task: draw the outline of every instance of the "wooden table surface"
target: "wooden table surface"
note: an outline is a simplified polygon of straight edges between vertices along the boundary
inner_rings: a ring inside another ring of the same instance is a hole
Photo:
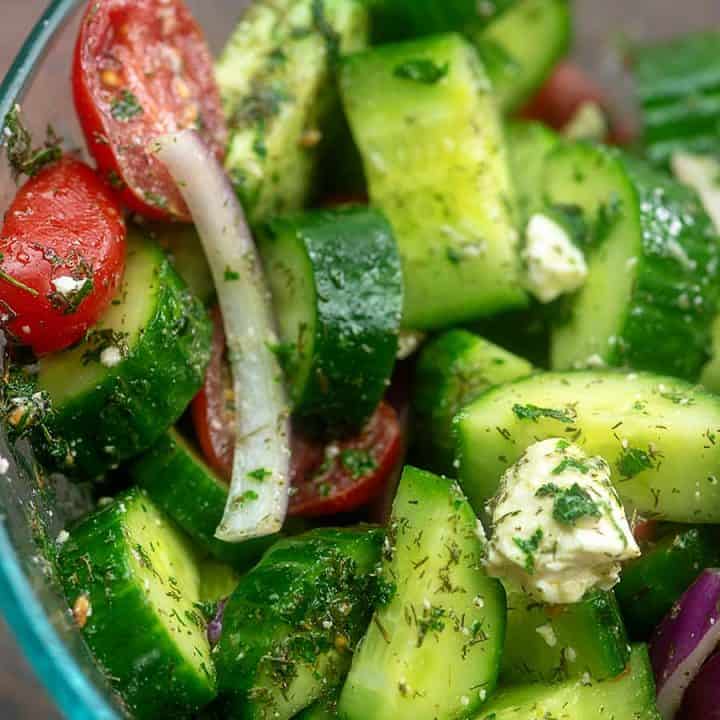
[[[713,24],[720,27],[720,3],[716,0],[687,0],[684,4],[673,0],[643,0],[652,10],[652,22],[626,21],[627,0],[576,0],[579,11],[587,21],[577,31],[577,51],[585,64],[607,69],[607,54],[603,49],[623,34],[634,36],[660,35]],[[45,691],[38,683],[19,652],[4,622],[0,618],[0,719],[5,720],[60,720],[60,714],[53,709]],[[2,15],[0,22],[0,77],[4,74],[29,28],[47,4],[47,0],[0,0]],[[640,0],[633,0],[633,5],[641,5]]]

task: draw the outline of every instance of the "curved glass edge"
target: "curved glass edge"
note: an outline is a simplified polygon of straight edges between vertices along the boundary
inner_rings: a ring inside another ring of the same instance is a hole
[[[0,611],[35,672],[63,714],[70,720],[120,720],[118,716],[88,679],[64,645],[48,618],[23,571],[10,538],[2,522],[0,522]],[[84,0],[53,0],[36,24],[16,57],[0,86],[0,126],[15,104],[21,102],[24,94],[49,45],[65,22]]]

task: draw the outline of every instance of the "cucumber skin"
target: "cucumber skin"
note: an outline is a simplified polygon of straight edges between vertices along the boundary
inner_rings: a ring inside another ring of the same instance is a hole
[[[379,212],[364,208],[349,208],[330,211],[319,211],[275,219],[266,224],[259,237],[259,248],[267,270],[273,272],[267,260],[270,246],[280,236],[292,238],[301,243],[313,269],[313,282],[316,298],[316,326],[310,370],[303,388],[291,385],[295,413],[320,430],[351,431],[360,428],[372,413],[384,395],[395,363],[403,299],[402,273],[397,248],[391,227]]]
[[[625,669],[630,655],[627,635],[618,604],[612,592],[595,591],[576,604],[563,606],[543,606],[520,593],[508,593],[507,631],[501,669],[501,682],[508,685],[540,682],[553,683],[582,676],[587,671],[594,680],[603,680],[618,676]],[[537,634],[536,629],[545,624],[551,625],[557,641],[557,646],[551,647]],[[570,662],[565,653],[567,647],[575,650],[575,659]]]
[[[177,435],[177,431],[171,430],[163,435],[153,447],[130,466],[129,471],[137,484],[145,489],[156,504],[178,524],[204,551],[239,570],[247,570],[277,540],[277,536],[259,538],[236,544],[223,542],[215,538],[215,531],[223,515],[228,495],[228,488],[194,452],[190,454],[189,449]]]
[[[679,526],[653,544],[643,549],[642,557],[625,564],[620,582],[615,591],[631,635],[637,639],[646,639],[704,568],[720,566],[720,532],[713,526],[684,527]]]
[[[143,588],[132,581],[132,570],[123,555],[124,550],[130,551],[123,526],[126,508],[135,502],[150,502],[142,491],[132,490],[115,499],[113,503],[88,516],[73,530],[58,559],[58,571],[71,607],[80,594],[88,593],[93,611],[83,629],[83,635],[98,662],[137,720],[154,720],[159,717],[184,718],[213,700],[216,695],[214,669],[208,668],[207,683],[200,683],[195,675],[183,671],[173,661],[175,652],[162,627],[133,626],[133,618],[147,616],[147,602]],[[146,686],[148,674],[155,676],[155,683]],[[142,675],[138,675],[139,658],[143,658]]]
[[[344,634],[351,652],[367,626],[373,609],[367,590],[373,586],[385,533],[378,529],[339,529],[325,528],[311,531],[303,535],[278,541],[264,556],[258,565],[242,578],[226,605],[222,638],[213,651],[220,690],[234,710],[241,708],[243,720],[286,720],[290,716],[278,715],[267,692],[273,690],[263,676],[267,663],[262,660],[294,638],[302,643],[303,635],[299,619],[288,622],[289,614],[310,617],[314,622],[308,630],[319,633],[312,616],[314,599],[318,598],[318,580],[329,583],[326,587],[332,593],[335,569],[328,577],[322,575],[329,562],[348,562],[343,600],[351,602],[351,609],[344,617],[343,626],[321,631],[327,638],[318,644],[311,643],[314,667],[324,663],[322,677],[316,677],[302,704],[293,712],[298,712],[335,687],[349,664],[349,653],[334,649],[337,632]]]
[[[449,331],[437,337],[422,349],[415,372],[412,397],[412,403],[415,419],[415,432],[413,440],[413,455],[421,460],[421,466],[451,477],[457,474],[454,464],[455,454],[455,442],[453,430],[453,418],[466,405],[491,386],[510,381],[529,374],[534,370],[531,364],[482,338],[467,331],[458,329]]]
[[[720,243],[709,218],[692,191],[657,172],[642,161],[614,148],[578,143],[559,147],[548,159],[545,185],[552,184],[554,162],[562,169],[563,163],[576,162],[579,172],[592,169],[592,162],[610,162],[623,173],[634,197],[633,209],[621,208],[620,213],[632,212],[637,222],[637,231],[640,244],[634,282],[625,315],[616,334],[616,341],[603,358],[607,365],[655,372],[695,381],[707,360],[712,338],[712,326],[720,298]],[[552,366],[556,370],[566,369],[571,359],[553,349]],[[670,252],[670,247],[679,247],[695,267],[691,269]],[[564,325],[559,325],[557,333],[565,333]],[[687,299],[687,307],[680,302],[684,294]],[[574,361],[586,361],[585,357],[575,357]],[[562,197],[553,196],[552,200],[563,201]]]
[[[202,304],[191,295],[161,250],[157,248],[158,264],[157,281],[159,288],[155,314],[128,355],[117,368],[109,369],[105,380],[89,392],[56,408],[51,429],[69,443],[74,453],[73,462],[66,470],[73,474],[93,479],[152,446],[164,432],[178,420],[202,385],[211,354],[212,324]]]
[[[476,511],[482,515],[487,501],[496,493],[500,477],[532,442],[561,435],[581,443],[588,453],[602,455],[610,463],[616,487],[622,499],[646,516],[682,523],[720,523],[720,485],[712,480],[720,464],[720,445],[716,440],[716,428],[720,428],[720,398],[682,381],[646,373],[627,373],[610,370],[542,373],[488,390],[461,413],[456,420],[461,484]],[[628,440],[628,449],[641,450],[653,466],[623,478],[618,468],[625,453],[622,439]],[[536,419],[517,417],[513,407],[528,405],[571,412],[571,422],[544,417]],[[656,457],[650,459],[651,444]]]

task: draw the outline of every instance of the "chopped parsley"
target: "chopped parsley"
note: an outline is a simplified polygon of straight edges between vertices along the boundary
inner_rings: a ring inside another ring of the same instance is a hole
[[[624,448],[617,462],[617,468],[621,475],[625,479],[630,479],[634,477],[644,470],[651,469],[655,467],[651,454],[641,449],[629,447]]]
[[[569,412],[556,409],[539,407],[531,404],[523,405],[515,404],[512,409],[517,418],[524,420],[531,420],[536,423],[542,417],[556,420],[560,422],[571,424],[576,419]]]
[[[430,605],[430,607],[424,606],[422,616],[417,618],[417,625],[418,631],[417,646],[418,648],[422,646],[427,635],[432,632],[438,634],[442,632],[445,627],[445,619],[446,612],[443,608]]]
[[[377,468],[377,463],[371,454],[367,450],[353,449],[349,449],[341,452],[340,459],[342,465],[351,475],[353,479],[359,479],[367,476]]]
[[[529,539],[525,539],[518,537],[513,538],[514,543],[525,555],[525,568],[528,574],[534,574],[535,568],[535,554],[539,547],[544,535],[542,528],[538,528]]]
[[[135,95],[129,89],[124,89],[113,99],[110,108],[110,113],[115,120],[122,122],[128,122],[133,118],[143,114],[143,109]]]
[[[570,488],[561,488],[551,482],[540,487],[536,493],[536,497],[554,497],[553,518],[560,524],[574,526],[578,520],[584,517],[593,517],[598,518],[602,515],[599,505],[592,499],[587,491],[575,482]]]
[[[227,282],[236,281],[240,279],[240,274],[236,271],[232,269],[228,266],[226,266],[224,272],[224,280]]]
[[[144,198],[149,204],[162,209],[167,208],[168,204],[168,199],[164,196],[149,190],[145,190],[143,193]]]
[[[568,469],[574,469],[583,474],[587,474],[592,467],[587,463],[572,457],[565,457],[552,471],[552,475],[560,475]]]
[[[4,146],[8,162],[10,166],[13,178],[16,182],[22,174],[31,178],[48,165],[58,161],[62,155],[61,143],[62,139],[56,134],[51,126],[47,126],[46,137],[43,145],[37,148],[33,148],[31,134],[22,121],[20,107],[16,104],[5,118],[4,124],[0,138],[0,145]]]
[[[246,490],[233,501],[233,508],[241,507],[246,504],[253,501],[257,500],[259,497],[258,493],[253,490]]]
[[[279,114],[283,103],[293,99],[283,87],[275,85],[263,85],[255,88],[245,97],[232,117],[230,123],[235,128],[241,128],[251,126],[270,119]]]
[[[394,75],[399,78],[406,79],[428,85],[436,83],[448,74],[449,70],[449,62],[441,66],[429,59],[419,58],[409,60],[395,67],[394,71]]]
[[[247,477],[257,481],[262,482],[272,476],[272,472],[265,468],[261,467],[247,473]]]

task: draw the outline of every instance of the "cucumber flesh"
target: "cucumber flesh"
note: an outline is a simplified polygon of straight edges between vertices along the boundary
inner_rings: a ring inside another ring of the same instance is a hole
[[[461,409],[488,388],[530,374],[533,369],[530,363],[468,331],[456,329],[440,335],[423,348],[416,367],[412,398],[412,405],[415,415],[414,454],[420,461],[422,466],[449,476],[455,476],[458,469],[454,467],[455,447],[453,420]]]
[[[123,282],[113,303],[82,343],[72,349],[42,358],[39,363],[38,387],[48,393],[55,411],[51,430],[70,444],[71,454],[64,470],[74,475],[95,478],[149,448],[183,413],[201,386],[210,356],[212,326],[203,305],[192,296],[160,248],[136,230],[132,230],[128,242],[127,262]]]
[[[587,674],[596,681],[615,677],[624,671],[629,658],[629,647],[624,624],[616,599],[612,592],[594,591],[577,604],[558,606],[544,606],[518,591],[509,591],[508,596],[507,635],[502,658],[501,681],[505,684],[538,683],[555,683]]]
[[[499,582],[486,576],[480,565],[483,546],[477,535],[477,519],[457,485],[447,479],[407,466],[401,479],[390,522],[390,544],[384,553],[383,576],[396,585],[395,594],[388,603],[377,610],[369,629],[354,657],[351,669],[341,694],[338,713],[343,720],[443,720],[468,716],[477,710],[496,685],[505,629],[505,594]]]
[[[87,517],[72,531],[59,556],[59,570],[69,604],[77,610],[83,604],[86,611],[78,621],[89,646],[135,718],[149,720],[159,717],[185,717],[214,699],[216,692],[215,672],[211,659],[204,621],[196,607],[200,600],[200,576],[192,549],[185,539],[155,506],[142,490],[133,489],[117,498],[109,505]]]
[[[645,516],[689,523],[720,523],[720,485],[717,475],[720,464],[720,444],[715,440],[720,424],[720,399],[681,381],[645,373],[627,374],[609,371],[540,374],[488,391],[466,408],[456,421],[462,485],[477,512],[482,512],[487,501],[495,495],[502,473],[517,460],[527,447],[539,440],[561,436],[579,444],[589,455],[600,455],[609,463],[615,485],[623,501]]]
[[[276,541],[276,536],[258,538],[238,543],[226,543],[215,538],[215,531],[223,516],[229,490],[228,485],[213,471],[185,438],[175,429],[170,429],[149,450],[130,465],[129,472],[134,481],[146,490],[156,504],[166,513],[189,535],[202,551],[239,570],[247,570]]]
[[[231,711],[248,720],[287,720],[317,700],[336,691],[349,664],[351,652],[367,626],[379,588],[377,570],[384,533],[376,529],[320,529],[276,543],[255,567],[242,578],[225,608],[222,637],[214,652],[221,692],[228,698]]]
[[[655,701],[655,686],[646,646],[637,644],[632,650],[629,672],[617,679],[595,682],[585,679],[572,681],[559,685],[530,685],[502,689],[474,720],[587,720],[661,720]]]
[[[509,208],[513,201],[505,147],[496,104],[486,75],[472,46],[459,35],[449,34],[380,47],[344,58],[340,74],[341,94],[353,134],[363,157],[372,203],[385,213],[395,233],[402,259],[405,290],[403,326],[415,330],[437,329],[527,304],[527,298],[520,285],[520,265],[517,249],[518,239]]]
[[[720,555],[719,534],[717,528],[704,526],[690,527],[679,526],[665,531],[657,541],[643,548],[642,557],[625,564],[620,584],[616,587],[616,594],[631,635],[639,639],[646,639],[687,589],[704,569],[720,565]]]
[[[711,222],[694,193],[651,169],[643,163],[614,149],[586,144],[559,147],[547,160],[544,185],[549,203],[579,207],[596,229],[596,246],[588,256],[589,278],[572,302],[570,320],[556,326],[552,338],[552,368],[563,369],[601,363],[669,374],[695,381],[706,361],[719,295],[720,245]]]
[[[369,208],[349,208],[330,211],[319,211],[278,218],[268,222],[259,234],[259,248],[272,294],[280,332],[282,354],[295,414],[314,426],[336,432],[360,428],[376,408],[386,389],[395,364],[402,307],[402,280],[399,256],[391,228],[382,215]]]

